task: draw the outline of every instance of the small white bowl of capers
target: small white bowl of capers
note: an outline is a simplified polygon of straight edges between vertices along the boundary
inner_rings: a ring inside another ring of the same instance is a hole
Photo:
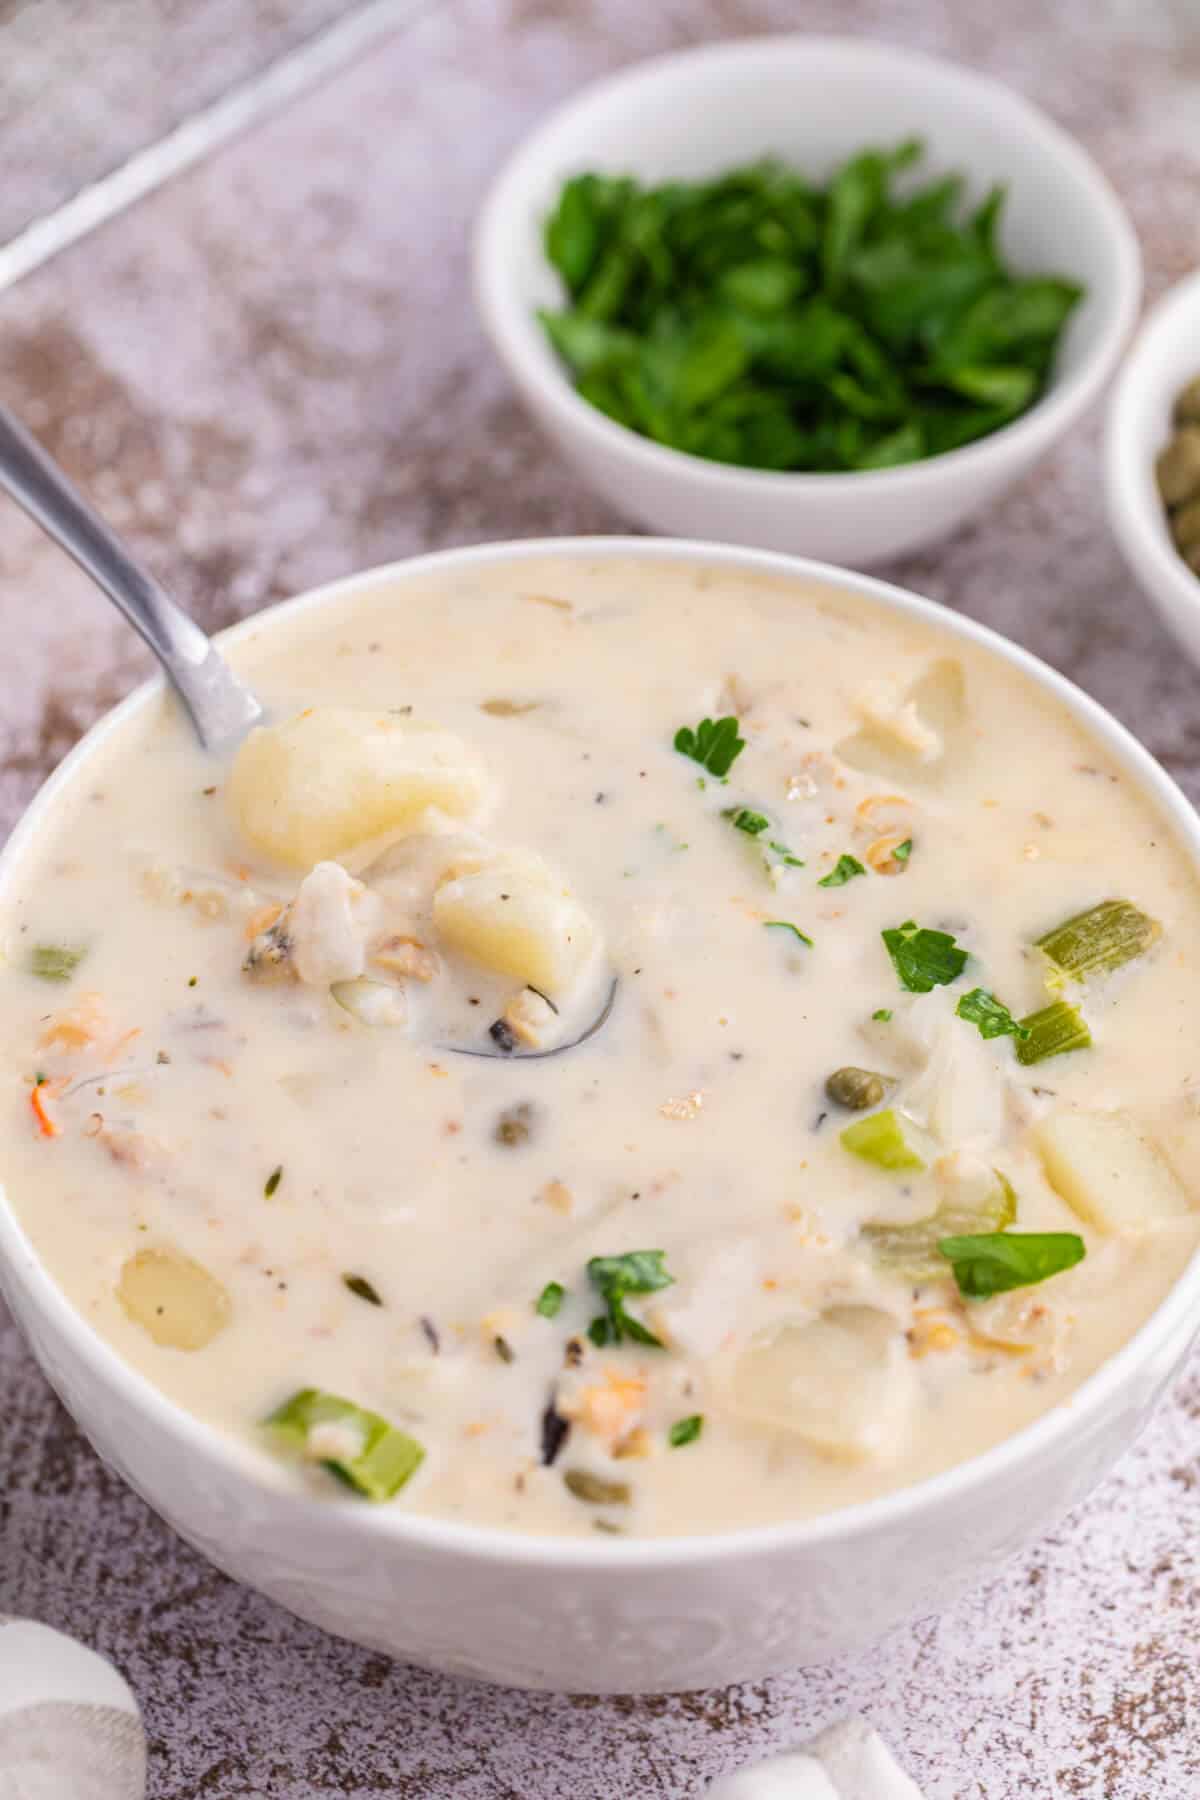
[[[1113,530],[1130,570],[1191,656],[1200,662],[1200,274],[1199,270],[1169,290],[1147,316],[1113,390],[1109,406],[1106,448],[1107,501]]]

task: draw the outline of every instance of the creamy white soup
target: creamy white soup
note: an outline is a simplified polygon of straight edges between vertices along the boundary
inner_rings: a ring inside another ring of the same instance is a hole
[[[1200,1160],[1197,885],[1165,822],[1067,713],[1010,667],[940,631],[819,588],[680,563],[607,559],[494,564],[261,623],[233,653],[271,710],[230,767],[205,757],[171,701],[145,708],[83,766],[4,901],[0,1002],[7,1192],[45,1264],[93,1328],[174,1401],[257,1451],[265,1475],[327,1498],[538,1532],[664,1534],[804,1517],[884,1493],[975,1455],[1062,1402],[1149,1316],[1195,1247]]]

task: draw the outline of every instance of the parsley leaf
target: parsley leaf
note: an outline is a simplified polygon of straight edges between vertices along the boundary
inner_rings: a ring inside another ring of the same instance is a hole
[[[959,947],[950,933],[920,927],[910,919],[896,928],[885,929],[881,934],[902,986],[910,992],[927,993],[936,986],[950,984],[960,976],[967,961],[967,952]]]
[[[766,816],[746,807],[736,807],[723,810],[722,816],[730,820],[734,828],[752,836],[756,837],[769,830],[770,822]]]
[[[883,1022],[890,1022],[893,1016],[892,1009],[886,1008],[879,1008],[872,1013],[872,1021]]]
[[[704,1422],[704,1415],[697,1414],[676,1420],[669,1429],[668,1440],[671,1447],[683,1447],[697,1440],[702,1433]]]
[[[840,856],[836,865],[826,876],[819,880],[818,885],[824,888],[840,887],[854,877],[867,874],[865,866],[851,854],[846,853]],[[894,855],[900,855],[897,850]]]
[[[621,1343],[625,1337],[647,1346],[663,1348],[662,1342],[626,1310],[624,1300],[627,1295],[654,1292],[673,1284],[674,1278],[663,1268],[666,1252],[659,1250],[643,1250],[612,1256],[590,1258],[586,1273],[606,1304],[607,1314],[594,1320],[588,1333],[594,1344]]]
[[[548,1319],[556,1317],[562,1305],[566,1292],[565,1288],[559,1282],[551,1281],[546,1284],[536,1302],[534,1309],[537,1314]]]
[[[913,847],[913,840],[909,838],[896,846],[891,853],[894,860],[905,863],[909,860]]]
[[[724,779],[745,746],[744,740],[738,735],[738,719],[733,716],[727,716],[715,721],[707,717],[694,728],[683,726],[676,732],[673,742],[675,750],[697,762],[717,778]]]
[[[956,1008],[957,1016],[977,1026],[981,1036],[987,1041],[1008,1034],[1022,1041],[1030,1037],[1030,1029],[1015,1018],[1007,1007],[994,996],[980,987],[976,987],[960,999]]]
[[[782,930],[792,933],[800,942],[809,947],[813,947],[813,940],[804,933],[800,928],[790,921],[778,920],[764,921],[764,928],[770,930]]]
[[[1086,1254],[1082,1238],[1073,1232],[1029,1233],[998,1232],[978,1235],[949,1236],[938,1241],[938,1250],[950,1262],[960,1291],[965,1297],[983,1299],[1021,1286],[1034,1285],[1077,1264]]]

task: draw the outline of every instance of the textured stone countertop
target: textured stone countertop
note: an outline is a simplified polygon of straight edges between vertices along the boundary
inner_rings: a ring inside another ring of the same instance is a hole
[[[1200,259],[1200,18],[1189,0],[810,0],[802,7],[779,0],[467,0],[411,10],[359,60],[0,296],[0,388],[208,627],[352,568],[455,542],[621,527],[545,451],[482,344],[465,283],[467,224],[495,161],[550,104],[599,71],[680,42],[789,27],[870,33],[956,56],[997,74],[1038,100],[1091,147],[1132,208],[1155,292]],[[718,1772],[813,1731],[846,1709],[866,1712],[936,1800],[1187,1800],[1200,1793],[1197,1641],[1200,1636],[1200,1375],[1193,1367],[1115,1475],[1053,1535],[951,1613],[899,1630],[871,1654],[742,1689],[644,1701],[561,1698],[486,1690],[394,1665],[326,1637],[225,1579],[183,1546],[97,1461],[56,1405],[13,1327],[0,1324],[0,1607],[66,1628],[113,1657],[133,1681],[149,1723],[153,1800],[402,1796],[406,1800],[686,1800]],[[1125,575],[1104,526],[1094,420],[980,526],[889,573],[1008,632],[1068,672],[1132,726],[1194,795],[1200,796],[1198,683]],[[42,89],[65,123],[60,132],[1,108],[8,227],[15,229],[180,116],[152,87],[177,60],[199,104],[295,41],[285,7],[121,0],[101,41],[71,27],[101,12],[82,0],[0,9],[0,97],[15,47],[41,54],[38,12],[61,33]],[[146,667],[133,639],[15,512],[0,517],[0,834],[81,730]],[[308,31],[351,8],[315,1],[293,12]],[[192,22],[195,36],[156,44],[144,35]],[[73,100],[86,91],[93,105],[90,143]],[[199,15],[216,11],[234,35],[220,40]],[[110,59],[141,58],[126,82]],[[83,55],[109,58],[94,82]]]

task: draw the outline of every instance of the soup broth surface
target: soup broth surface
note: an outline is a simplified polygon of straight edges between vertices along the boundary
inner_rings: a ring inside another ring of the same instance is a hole
[[[266,1480],[306,1484],[334,1504],[366,1504],[329,1471],[363,1452],[361,1414],[290,1439],[262,1423],[302,1389],[345,1398],[416,1440],[425,1459],[386,1502],[393,1508],[541,1533],[686,1533],[803,1517],[879,1495],[973,1456],[1061,1403],[1147,1319],[1194,1249],[1200,1030],[1194,973],[1200,908],[1185,854],[1142,794],[1052,698],[968,643],[840,592],[677,561],[525,559],[363,592],[258,626],[231,647],[232,660],[268,702],[271,732],[239,775],[203,755],[171,700],[144,707],[80,770],[2,902],[0,996],[6,1191],[41,1258],[95,1331],[172,1399],[249,1447]],[[1112,899],[1145,921],[1145,943],[1121,962],[1063,975],[1037,940]],[[1006,1289],[937,1246],[1003,1233],[1078,1238],[1081,1261]],[[1092,1042],[1024,1063],[1019,1024],[1060,1000],[1075,1008]],[[288,808],[294,746],[308,743],[303,805]]]

